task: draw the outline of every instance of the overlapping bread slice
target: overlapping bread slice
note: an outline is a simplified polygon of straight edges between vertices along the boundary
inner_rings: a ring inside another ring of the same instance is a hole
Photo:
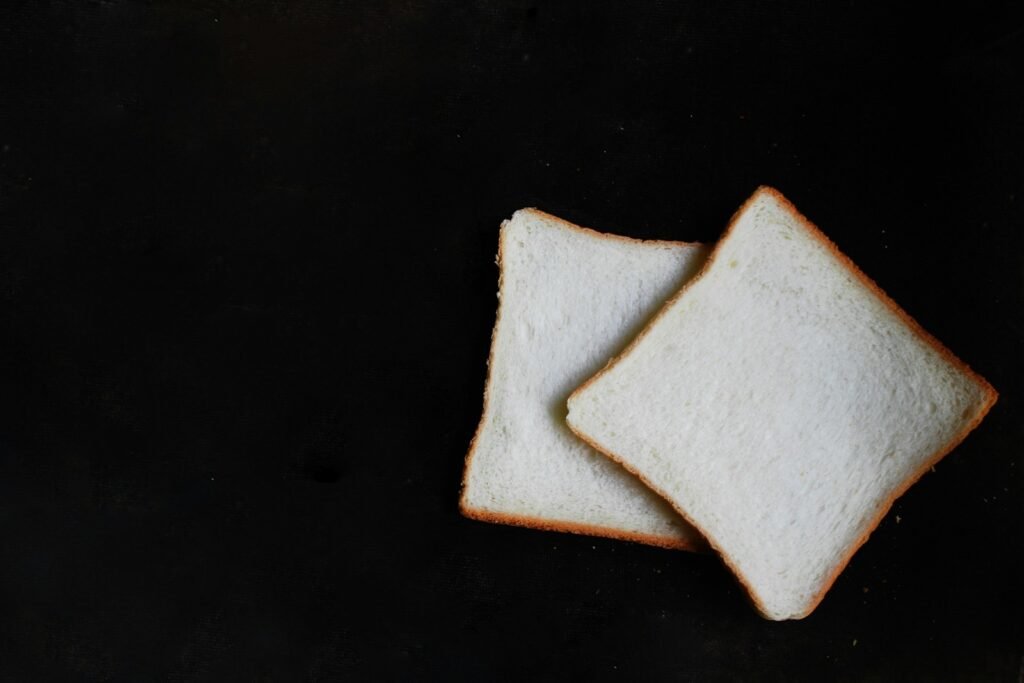
[[[707,252],[702,246],[682,243],[634,240],[593,232],[533,209],[523,209],[503,224],[499,238],[500,302],[492,340],[483,415],[467,457],[460,508],[466,516],[482,520],[626,539],[672,548],[705,548],[703,540],[672,508],[623,469],[576,438],[565,425],[566,400],[570,392],[622,348],[677,289],[701,267]]]
[[[977,426],[997,398],[991,386],[916,324],[777,191],[761,187],[739,211],[703,269],[664,308],[621,356],[576,391],[568,401],[568,423],[577,434],[646,481],[699,529],[737,575],[761,613],[771,619],[800,618],[809,614],[897,497]]]

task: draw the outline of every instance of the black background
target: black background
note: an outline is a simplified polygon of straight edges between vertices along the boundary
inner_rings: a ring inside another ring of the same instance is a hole
[[[374,679],[747,680],[1019,680],[1022,668],[1021,338],[1024,177],[1024,38],[1018,3],[910,13],[883,2],[683,3],[381,2],[103,2],[8,2],[0,12],[0,667],[4,680],[251,681]],[[613,541],[496,526],[462,519],[456,510],[463,457],[479,416],[495,301],[497,225],[520,206],[536,206],[584,225],[637,237],[713,241],[740,203],[762,182],[778,187],[914,317],[1001,390],[1001,399],[984,424],[899,502],[811,618],[786,624],[760,620],[718,560]]]

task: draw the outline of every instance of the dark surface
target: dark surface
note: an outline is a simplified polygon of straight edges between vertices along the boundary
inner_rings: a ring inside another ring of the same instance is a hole
[[[0,23],[0,679],[154,681],[439,680],[1019,680],[1022,664],[1022,269],[1024,210],[1024,39],[1019,4],[901,15],[884,3],[589,3],[584,11],[527,2],[126,2],[5,2]],[[983,425],[899,502],[811,618],[797,623],[761,621],[717,559],[618,542],[496,526],[462,519],[456,510],[463,457],[479,416],[495,297],[497,224],[517,208],[531,204],[585,225],[638,237],[713,241],[745,197],[762,182],[780,188],[903,307],[1000,390],[1002,398]]]

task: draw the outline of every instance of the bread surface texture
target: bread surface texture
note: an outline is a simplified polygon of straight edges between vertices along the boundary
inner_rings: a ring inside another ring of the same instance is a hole
[[[598,233],[561,220],[535,209],[522,209],[502,224],[499,240],[499,307],[492,342],[482,418],[467,457],[460,508],[465,515],[478,519],[539,528],[620,538],[673,548],[704,548],[703,539],[668,505],[623,468],[597,452],[570,432],[565,423],[566,400],[570,392],[618,353],[677,289],[701,267],[707,252],[703,246],[674,242],[642,241]]]
[[[679,292],[616,360],[577,390],[568,401],[568,423],[578,435],[641,477],[703,533],[744,585],[758,610],[770,620],[801,618],[809,614],[897,497],[964,437],[996,401],[995,391],[905,314],[777,191],[761,187],[738,212],[700,274]]]

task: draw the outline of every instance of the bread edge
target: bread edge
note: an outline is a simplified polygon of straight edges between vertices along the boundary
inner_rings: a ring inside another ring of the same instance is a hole
[[[481,508],[470,507],[460,502],[460,512],[463,516],[474,520],[540,530],[557,532],[634,542],[671,550],[685,550],[698,553],[702,552],[707,553],[706,548],[694,546],[681,539],[674,537],[623,531],[615,528],[564,521],[554,520],[538,517],[494,512]]]
[[[777,619],[770,616],[747,580],[734,564],[729,556],[719,548],[715,540],[683,510],[641,474],[625,462],[623,458],[579,431],[567,420],[570,430],[589,445],[624,467],[665,500],[692,526],[700,532],[733,573],[746,593],[749,600],[763,617],[774,620],[803,619],[814,611],[856,553],[863,545],[888,513],[895,501],[936,464],[958,445],[979,425],[998,399],[998,393],[991,384],[956,356],[899,306],[869,277],[779,191],[763,184],[748,198],[732,216],[725,231],[708,256],[700,271],[677,291],[624,350],[612,359],[599,371],[569,395],[567,403],[625,358],[669,309],[694,285],[701,280],[716,258],[721,247],[731,235],[739,218],[758,197],[768,194],[794,217],[800,226],[830,251],[840,263],[921,339],[947,361],[975,382],[985,395],[985,401],[977,415],[960,431],[925,461],[922,467],[907,477],[879,507],[879,511],[866,528],[864,534],[852,543],[848,552],[837,564],[836,568],[823,584],[823,588],[811,600],[806,610],[794,616]]]
[[[499,234],[496,263],[499,270],[498,293],[499,301],[487,361],[487,375],[485,381],[483,410],[466,455],[460,487],[459,511],[462,515],[474,520],[505,524],[541,530],[587,535],[630,541],[668,549],[707,552],[707,544],[687,542],[681,538],[629,532],[614,528],[536,517],[495,512],[469,506],[465,499],[467,479],[478,440],[488,415],[491,379],[491,371],[496,337],[502,320],[504,275],[503,261],[506,220],[502,222]],[[702,243],[664,240],[644,240],[606,233],[575,224],[533,207],[526,207],[519,210],[533,213],[578,232],[598,238],[631,243],[658,244],[669,246],[702,247]]]

